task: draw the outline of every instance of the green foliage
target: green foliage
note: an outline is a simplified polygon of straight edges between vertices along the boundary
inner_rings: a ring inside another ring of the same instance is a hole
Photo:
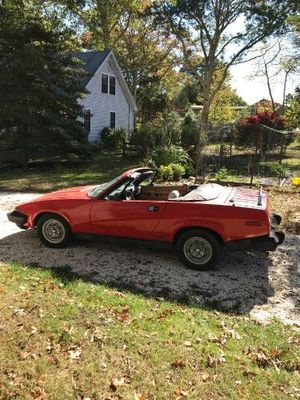
[[[228,172],[227,168],[223,167],[221,168],[220,168],[216,174],[216,179],[219,181],[223,181],[227,180],[230,176],[229,171]]]
[[[171,181],[173,178],[173,172],[172,165],[170,164],[168,165],[161,165],[159,168],[158,172],[159,176],[158,179],[162,181]]]
[[[127,139],[127,132],[125,129],[121,128],[116,128],[112,129],[107,127],[102,130],[100,138],[100,142],[101,146],[105,149],[112,150],[116,150],[122,148]]]
[[[296,87],[294,95],[288,95],[287,97],[285,109],[285,116],[287,119],[289,127],[294,128],[296,128],[300,126],[300,87]]]
[[[270,166],[270,170],[272,175],[277,177],[280,179],[282,179],[289,176],[290,175],[290,171],[288,165],[285,163],[279,164],[281,163],[275,163],[277,164],[273,164]]]
[[[1,55],[0,72],[0,128],[2,141],[12,144],[16,148],[22,149],[23,155],[22,163],[27,164],[31,158],[50,157],[75,153],[82,156],[88,148],[86,135],[81,124],[78,120],[82,110],[77,101],[83,94],[84,90],[78,78],[81,73],[78,61],[72,55],[74,43],[72,37],[73,33],[70,29],[63,26],[63,22],[58,20],[55,15],[42,13],[38,5],[33,2],[26,2],[21,6],[14,1],[9,0],[0,5],[0,51]]]
[[[154,149],[163,145],[163,133],[160,128],[150,125],[146,125],[142,127],[134,130],[131,135],[130,139],[130,143],[138,148],[143,155],[149,155]]]
[[[183,120],[181,130],[182,128],[181,137],[181,142],[182,146],[186,149],[190,149],[191,147],[196,146],[198,138],[199,132],[199,125],[194,112],[190,109],[189,109],[185,115]]]
[[[191,160],[186,150],[179,146],[173,145],[171,145],[171,146],[159,149],[152,154],[152,157],[155,163],[158,167],[161,165],[167,165],[172,163],[176,164],[180,164],[184,165],[188,164]]]
[[[184,176],[186,171],[184,166],[180,164],[178,164],[172,163],[171,165],[173,172],[173,177],[175,181],[179,180]]]
[[[158,179],[162,181],[177,181],[181,179],[185,174],[185,168],[184,166],[180,164],[171,163],[167,165],[162,165],[159,167],[158,174]]]
[[[165,116],[162,125],[162,130],[163,132],[165,145],[172,145],[170,144],[180,145],[181,141],[181,125],[182,123],[180,115],[175,111],[171,111]]]

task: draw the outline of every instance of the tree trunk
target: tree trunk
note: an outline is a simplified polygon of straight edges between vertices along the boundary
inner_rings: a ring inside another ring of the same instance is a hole
[[[195,181],[197,181],[197,178],[199,174],[203,174],[203,147],[205,140],[206,137],[208,133],[209,108],[209,101],[204,100],[203,109],[201,114],[201,118],[198,138],[196,150],[196,155],[195,176]]]

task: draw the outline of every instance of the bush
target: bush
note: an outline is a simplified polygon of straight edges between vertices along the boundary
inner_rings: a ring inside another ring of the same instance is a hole
[[[171,165],[170,164],[168,165],[161,165],[159,168],[158,172],[159,176],[158,175],[159,180],[164,181],[171,181],[173,178],[173,170]]]
[[[172,163],[167,165],[162,165],[159,167],[158,174],[158,179],[162,181],[171,181],[176,180],[174,181],[180,180],[185,173],[185,169],[183,165],[177,164]]]
[[[161,165],[167,165],[172,163],[186,165],[191,162],[191,160],[186,150],[179,146],[173,145],[170,146],[165,148],[163,148],[158,150],[152,154],[152,157],[155,163],[158,167]]]
[[[101,133],[100,142],[103,148],[110,150],[116,150],[122,148],[123,148],[124,144],[125,143],[127,138],[127,134],[126,130],[122,128],[117,128],[113,129],[108,127],[103,129]]]
[[[221,168],[220,168],[216,174],[216,177],[217,181],[222,181],[226,180],[230,177],[229,172],[227,169],[228,168],[223,167]]]
[[[161,130],[157,127],[148,125],[144,125],[146,126],[134,130],[131,135],[130,139],[130,143],[134,146],[138,147],[138,148],[142,154],[147,155],[151,153],[154,149],[163,145],[163,134]]]
[[[195,115],[193,111],[189,110],[185,115],[183,120],[181,130],[182,128],[181,137],[181,143],[184,148],[189,149],[192,147],[196,147],[198,139],[199,129],[198,123]]]
[[[173,172],[173,179],[177,181],[178,180],[179,180],[184,176],[186,171],[185,170],[184,166],[180,164],[172,164],[174,163],[170,164],[172,168]]]
[[[237,127],[237,134],[235,140],[236,145],[242,148],[251,148],[253,149],[262,156],[265,156],[273,150],[284,145],[288,145],[293,139],[293,135],[285,136],[280,132],[285,129],[287,122],[283,117],[277,116],[275,113],[263,112],[244,118]]]
[[[272,176],[275,176],[281,179],[288,177],[290,175],[290,171],[287,164],[283,163],[282,164],[276,163],[277,164],[272,164],[270,167],[270,169]]]

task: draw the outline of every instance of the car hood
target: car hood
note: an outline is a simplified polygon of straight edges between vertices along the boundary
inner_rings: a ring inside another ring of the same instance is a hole
[[[93,186],[82,186],[78,187],[75,187],[48,193],[40,196],[34,199],[33,201],[24,203],[17,207],[18,208],[29,205],[33,203],[38,203],[47,201],[58,200],[81,200],[88,199],[88,197],[89,199],[88,192]]]

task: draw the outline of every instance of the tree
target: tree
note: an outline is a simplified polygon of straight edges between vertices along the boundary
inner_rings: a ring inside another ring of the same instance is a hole
[[[300,124],[300,87],[296,87],[294,95],[289,94],[286,99],[285,116],[288,122],[289,127],[292,128],[298,128],[299,130]]]
[[[11,141],[15,147],[23,149],[23,161],[26,165],[30,158],[66,154],[73,152],[80,154],[84,151],[87,141],[82,125],[77,119],[82,110],[77,101],[83,92],[79,78],[80,70],[78,63],[72,56],[72,31],[62,28],[57,18],[48,18],[45,14],[39,13],[40,9],[31,2],[7,0],[0,7],[0,51],[1,55],[0,70],[0,129],[2,141],[6,142]]]
[[[85,28],[85,32],[83,36],[84,42],[93,47],[93,48],[104,49],[114,49],[127,30],[133,15],[138,8],[138,0],[86,0],[86,7],[83,9],[77,9],[79,21]]]
[[[285,38],[285,41],[276,40],[274,43],[270,41],[265,43],[253,53],[258,55],[257,70],[254,75],[264,78],[267,85],[268,90],[272,105],[272,111],[284,113],[286,93],[286,91],[288,80],[291,74],[299,72],[300,63],[297,48],[293,48],[291,41]],[[278,104],[275,103],[273,93],[273,86],[274,82],[278,83],[282,78],[282,102],[281,109],[278,111]]]
[[[262,112],[257,114],[246,117],[240,122],[237,128],[236,144],[242,148],[250,148],[254,150],[255,155],[259,155],[264,157],[271,151],[282,146],[285,132],[283,132],[287,125],[286,119],[275,114],[277,113]]]
[[[175,45],[174,40],[165,39],[162,31],[153,26],[153,16],[145,12],[151,1],[128,0],[124,1],[116,0],[111,1],[91,0],[81,14],[81,20],[84,26],[83,43],[85,47],[102,50],[109,47],[115,54],[125,77],[127,83],[138,105],[140,119],[142,123],[146,122],[165,107],[165,100],[166,94],[161,83],[165,76],[175,64],[174,49]]]
[[[204,141],[207,130],[211,105],[227,76],[231,66],[246,61],[245,58],[249,50],[258,43],[274,34],[282,33],[286,19],[296,10],[297,1],[287,0],[250,1],[230,0],[190,0],[164,1],[158,2],[155,10],[159,22],[175,35],[180,42],[185,59],[185,64],[192,72],[201,85],[203,92],[203,110],[201,116],[200,132],[197,149],[196,172],[199,171],[201,160],[201,145]],[[214,81],[215,73],[222,69],[218,82]],[[240,21],[243,28],[236,30],[233,25]]]

